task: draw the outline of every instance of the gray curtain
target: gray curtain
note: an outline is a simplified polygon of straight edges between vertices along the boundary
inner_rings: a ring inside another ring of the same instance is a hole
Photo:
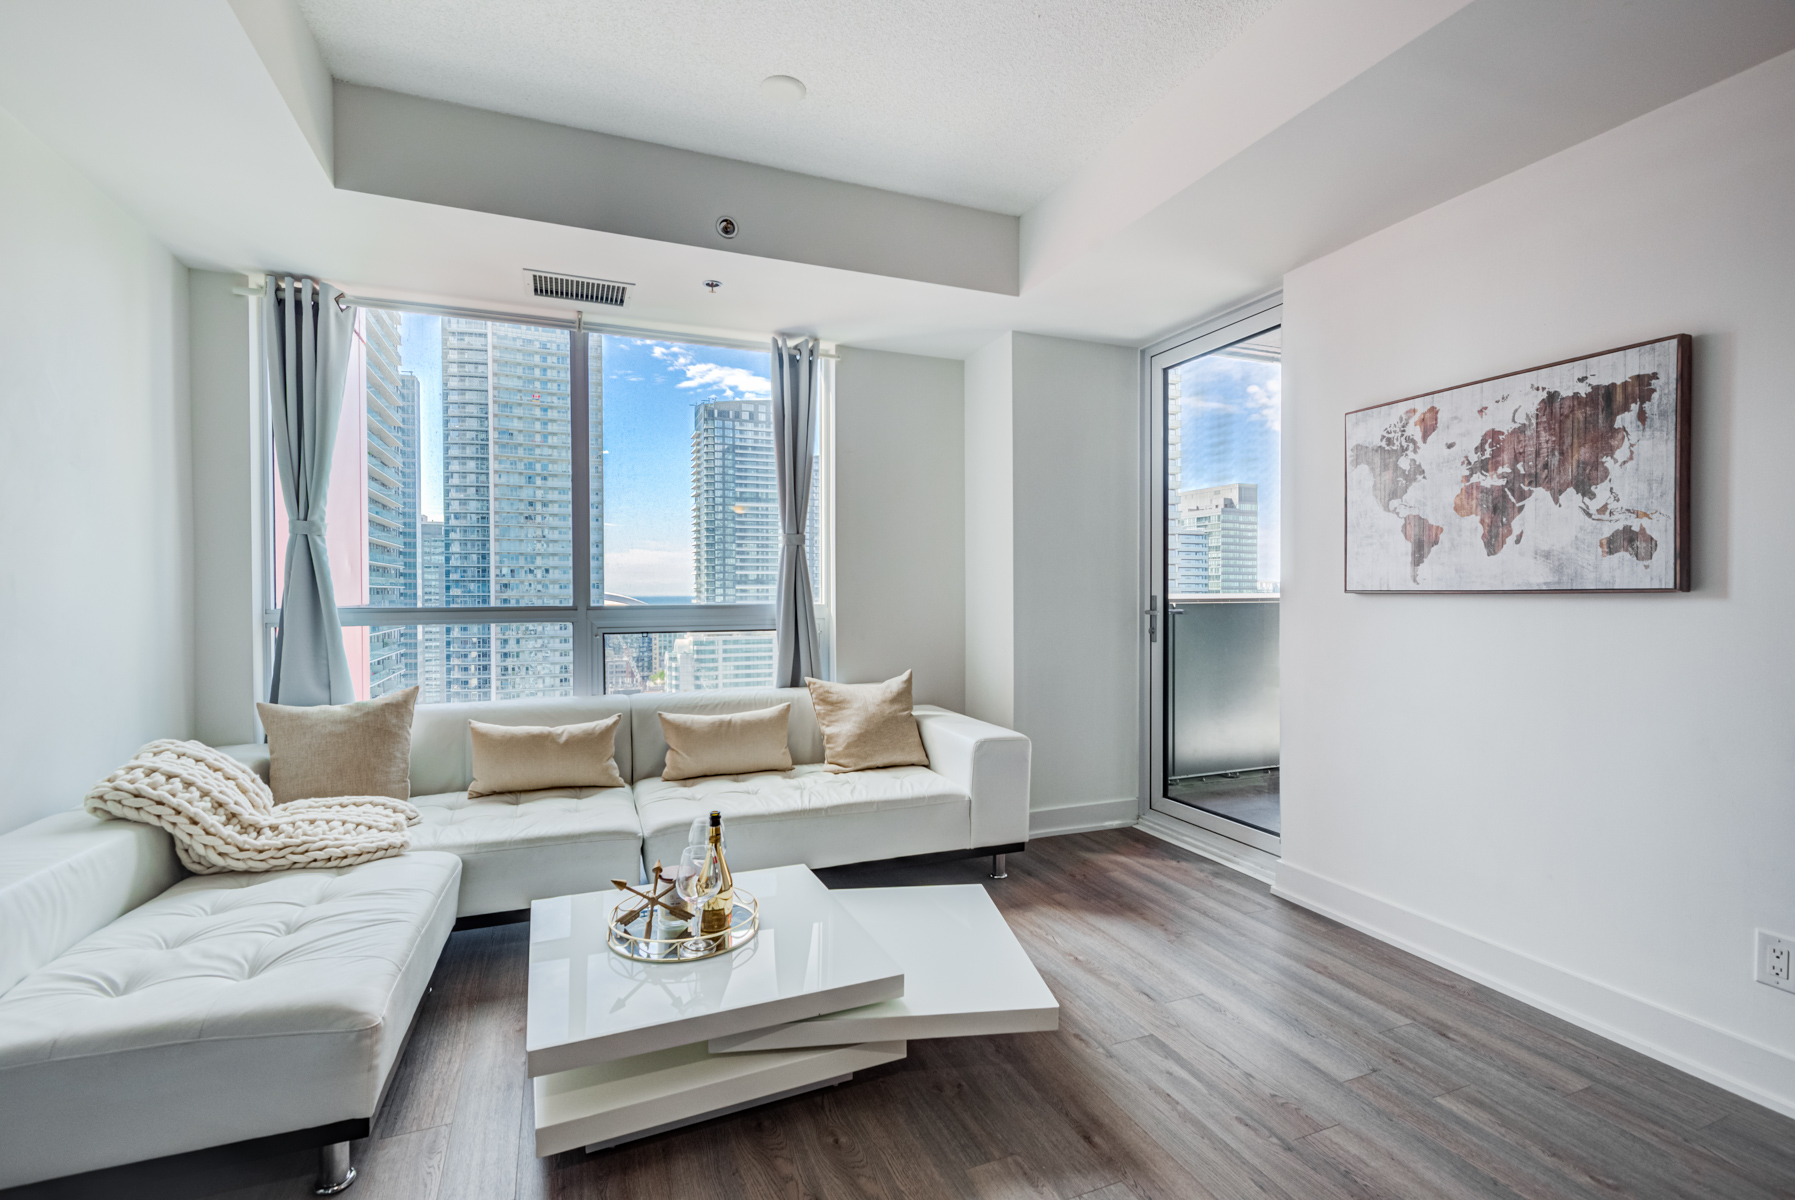
[[[270,690],[271,702],[293,705],[337,704],[355,700],[329,569],[325,519],[331,469],[356,313],[339,307],[334,292],[312,280],[268,277],[262,307],[264,369],[279,480],[289,521],[284,567],[281,612]]]
[[[775,604],[776,637],[775,686],[790,687],[803,686],[805,677],[819,675],[820,662],[811,577],[805,551],[815,449],[814,434],[820,375],[820,344],[814,337],[792,341],[778,336],[772,340],[772,397],[778,503],[782,537]]]

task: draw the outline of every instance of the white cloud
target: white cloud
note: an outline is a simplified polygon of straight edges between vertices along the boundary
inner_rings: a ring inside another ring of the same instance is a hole
[[[768,379],[749,370],[699,359],[687,348],[659,342],[651,350],[652,355],[667,364],[669,368],[683,372],[687,378],[676,386],[682,389],[707,389],[715,393],[706,399],[721,399],[766,398],[770,396],[770,383]]]
[[[681,363],[688,378],[678,386],[682,388],[716,388],[725,392],[728,398],[764,398],[770,396],[770,381],[743,368],[705,362]]]

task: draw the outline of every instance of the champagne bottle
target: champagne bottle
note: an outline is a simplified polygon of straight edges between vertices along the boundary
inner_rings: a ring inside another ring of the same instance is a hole
[[[707,937],[725,932],[729,928],[733,911],[733,880],[723,851],[721,816],[719,811],[713,810],[709,817],[708,842],[717,864],[721,882],[718,892],[705,903],[701,919],[701,933]]]

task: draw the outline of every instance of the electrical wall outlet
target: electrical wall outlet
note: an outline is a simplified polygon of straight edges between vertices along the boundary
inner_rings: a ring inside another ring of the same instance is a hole
[[[1761,983],[1795,993],[1795,939],[1784,938],[1759,929],[1757,933],[1756,980]]]

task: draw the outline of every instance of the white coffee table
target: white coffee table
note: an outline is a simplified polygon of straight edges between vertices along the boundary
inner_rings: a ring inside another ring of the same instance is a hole
[[[605,946],[607,917],[623,896],[615,891],[554,898],[533,904],[526,1049],[534,1082],[537,1155],[604,1147],[847,1079],[856,1071],[905,1057],[907,1039],[1057,1029],[1058,1005],[981,886],[828,891],[805,866],[740,872],[737,882],[761,900],[761,927],[755,941],[734,953],[692,963],[642,963],[618,957]]]

